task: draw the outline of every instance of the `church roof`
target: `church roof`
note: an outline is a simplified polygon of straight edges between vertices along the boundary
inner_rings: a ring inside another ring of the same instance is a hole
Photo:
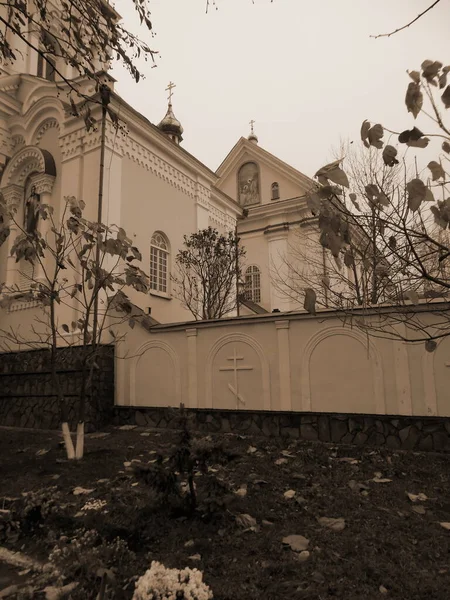
[[[308,188],[316,182],[293,167],[280,159],[260,146],[260,145],[241,137],[234,146],[216,170],[216,175],[220,178],[224,177],[229,169],[231,169],[242,153],[246,151],[250,154],[254,155],[256,159],[259,159],[268,162],[294,180],[299,181]]]

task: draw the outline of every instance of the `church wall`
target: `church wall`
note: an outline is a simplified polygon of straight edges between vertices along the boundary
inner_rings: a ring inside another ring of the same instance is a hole
[[[142,253],[143,259],[142,268],[149,274],[150,248],[150,240],[155,231],[163,232],[169,241],[170,247],[170,271],[174,271],[176,254],[183,244],[183,235],[188,235],[196,230],[196,211],[195,200],[150,171],[140,166],[124,156],[122,167],[122,225],[127,232],[129,236],[136,236],[136,244]],[[173,289],[169,294],[169,298],[150,294],[147,306],[152,306],[152,315],[161,322],[172,322],[189,319],[190,315],[173,296]],[[142,306],[143,296],[139,294],[132,298],[138,305]]]
[[[315,318],[305,313],[255,316],[154,327],[149,332],[142,329],[123,343],[131,356],[137,353],[147,344],[153,353],[155,367],[150,364],[136,376],[132,362],[123,363],[119,379],[124,382],[115,403],[133,406],[163,406],[162,397],[166,398],[166,405],[176,406],[180,398],[188,407],[221,410],[288,411],[308,413],[328,413],[435,416],[450,417],[450,399],[448,389],[450,338],[441,342],[435,353],[427,353],[423,344],[412,346],[386,339],[367,337],[355,327],[345,326],[333,311],[323,311]],[[157,383],[153,387],[158,393],[158,404],[145,402],[141,391],[128,383],[134,378],[145,391],[152,390],[152,379],[144,374],[147,368],[163,381],[171,382],[176,377],[180,387],[176,393],[170,390],[173,383]],[[424,317],[431,322],[433,316]]]
[[[303,186],[294,182],[289,178],[285,176],[278,170],[265,162],[259,161],[250,155],[246,153],[239,163],[238,168],[219,182],[218,187],[226,194],[238,201],[238,173],[241,166],[248,162],[256,162],[259,168],[259,185],[261,204],[268,204],[272,203],[272,194],[271,187],[273,182],[279,182],[280,200],[284,200],[297,197],[303,195],[306,190]]]

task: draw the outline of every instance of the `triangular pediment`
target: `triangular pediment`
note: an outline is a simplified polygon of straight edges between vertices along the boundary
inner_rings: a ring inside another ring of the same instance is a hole
[[[242,166],[248,163],[256,163],[258,168],[261,205],[272,202],[271,185],[276,182],[279,187],[280,201],[302,196],[314,186],[314,181],[299,171],[256,144],[242,137],[238,141],[216,171],[219,180],[216,184],[217,187],[237,201],[239,201],[239,193],[238,174]]]

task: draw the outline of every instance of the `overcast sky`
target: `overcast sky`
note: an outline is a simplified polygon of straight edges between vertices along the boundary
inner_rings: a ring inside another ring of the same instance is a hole
[[[167,83],[175,81],[173,107],[185,130],[183,146],[214,171],[239,138],[249,134],[251,118],[256,121],[255,128],[261,146],[311,177],[331,156],[330,148],[339,144],[340,138],[358,139],[361,122],[366,118],[396,130],[411,128],[413,120],[404,107],[404,95],[409,79],[405,70],[419,69],[424,58],[450,64],[450,0],[443,0],[431,11],[410,28],[389,38],[371,39],[370,35],[391,31],[409,21],[431,4],[431,0],[255,0],[217,0],[218,10],[212,9],[205,15],[205,0],[150,0],[155,37],[149,44],[160,53],[155,68],[145,67],[146,79],[136,85],[124,70],[116,67],[113,72],[117,80],[116,91],[156,125],[164,115],[167,107]],[[131,0],[117,0],[114,4],[124,18],[125,24],[138,32],[132,13]],[[418,121],[424,131],[430,128]]]

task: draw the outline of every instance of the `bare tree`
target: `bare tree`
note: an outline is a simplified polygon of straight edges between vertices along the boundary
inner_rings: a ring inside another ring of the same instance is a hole
[[[84,450],[84,426],[87,395],[92,395],[92,386],[102,342],[107,328],[116,342],[116,336],[110,327],[125,319],[134,327],[133,315],[113,318],[111,309],[118,292],[128,287],[142,293],[148,290],[148,278],[140,268],[132,263],[141,260],[140,253],[122,228],[91,222],[83,217],[84,202],[68,198],[61,220],[57,223],[53,218],[52,207],[37,202],[27,213],[25,225],[12,208],[1,202],[0,245],[9,237],[11,225],[18,231],[11,250],[22,276],[22,283],[0,286],[2,308],[6,308],[13,303],[32,300],[37,302],[39,309],[30,328],[23,330],[19,327],[0,331],[2,350],[9,350],[41,348],[49,350],[52,380],[60,408],[62,429],[68,458],[82,459]],[[68,405],[60,383],[59,349],[70,346],[82,346],[84,350],[78,402],[78,416],[76,450],[73,446],[68,423]],[[99,304],[97,328],[93,328],[94,307]],[[77,316],[68,324],[61,319],[70,312]],[[43,231],[36,225],[41,221]]]
[[[434,0],[434,2],[430,5],[423,11],[414,18],[408,22],[404,25],[388,33],[381,34],[370,36],[376,38],[385,37],[389,37],[395,34],[408,28],[415,23],[435,7],[442,0]]]
[[[450,85],[446,85],[450,66],[444,67],[439,61],[423,61],[420,71],[412,71],[405,99],[407,109],[415,118],[423,111],[437,128],[437,133],[423,134],[417,127],[401,132],[384,129],[381,124],[362,123],[361,139],[368,150],[382,150],[382,158],[387,167],[396,168],[399,162],[397,148],[383,141],[384,134],[398,135],[399,147],[426,148],[432,138],[441,143],[441,152],[437,159],[428,163],[426,172],[416,172],[411,179],[404,170],[404,183],[392,188],[373,174],[373,180],[364,187],[364,198],[370,209],[369,214],[358,206],[358,191],[348,194],[354,209],[350,211],[345,205],[343,189],[352,187],[338,160],[322,168],[316,174],[319,184],[308,200],[313,213],[317,214],[321,245],[336,258],[351,261],[352,248],[349,241],[358,231],[369,238],[374,229],[368,229],[368,221],[375,215],[378,225],[373,239],[372,273],[378,268],[378,281],[387,281],[384,290],[389,291],[386,298],[379,297],[397,308],[394,312],[379,311],[380,318],[375,324],[355,317],[352,322],[375,335],[381,335],[414,342],[425,341],[427,350],[436,349],[436,340],[450,335],[450,310],[447,300],[450,289],[449,269],[450,265],[449,225],[450,219],[449,174],[450,132],[441,111],[450,108]],[[317,296],[313,289],[307,293],[305,308],[314,312]],[[425,313],[433,311],[434,319],[431,324]],[[404,325],[406,333],[399,333],[398,324]],[[436,300],[444,301],[444,308],[435,304]],[[424,110],[424,100],[430,105]],[[370,302],[372,312],[376,303]]]
[[[221,234],[215,229],[209,227],[189,236],[184,236],[184,249],[179,251],[176,257],[177,274],[172,278],[175,285],[175,293],[196,320],[220,318],[228,314],[236,308],[237,299],[236,288],[236,281],[240,281],[241,273],[241,259],[245,256],[245,251],[239,244],[239,238],[235,232],[231,231],[226,234]]]

